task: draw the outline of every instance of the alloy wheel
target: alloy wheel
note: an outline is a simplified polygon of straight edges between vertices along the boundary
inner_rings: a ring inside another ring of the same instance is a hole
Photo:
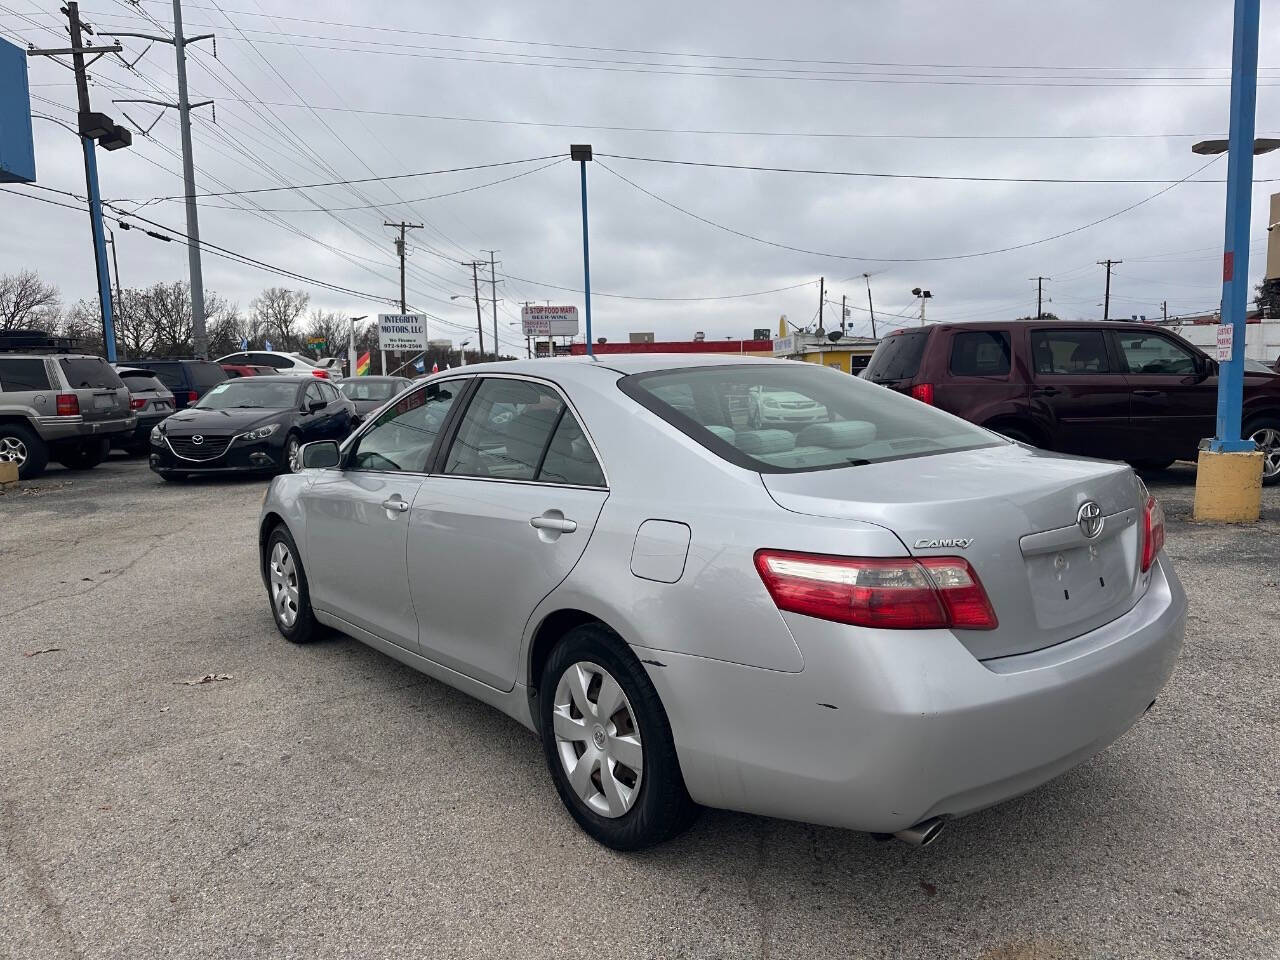
[[[275,614],[280,623],[286,628],[291,628],[297,620],[299,609],[299,594],[297,570],[293,556],[287,545],[282,541],[278,541],[273,548],[269,563],[270,593]]]
[[[286,451],[287,464],[290,472],[297,473],[302,469],[302,465],[300,451],[300,444],[296,438],[290,438],[287,444]]]
[[[25,444],[19,438],[11,436],[0,437],[0,462],[14,462],[20,467],[27,461],[28,453]]]
[[[582,801],[597,814],[610,818],[621,817],[631,809],[639,795],[644,765],[644,753],[638,725],[629,700],[617,680],[605,668],[595,663],[580,660],[568,667],[558,681],[552,707],[552,720],[558,754],[571,787]]]
[[[1265,427],[1255,431],[1251,436],[1257,447],[1264,455],[1263,474],[1265,478],[1270,478],[1280,475],[1280,428],[1270,427]]]

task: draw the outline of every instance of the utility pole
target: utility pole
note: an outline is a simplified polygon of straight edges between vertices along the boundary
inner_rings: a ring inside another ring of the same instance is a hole
[[[1104,300],[1104,321],[1109,320],[1109,309],[1111,273],[1113,265],[1117,265],[1123,263],[1123,261],[1107,259],[1103,261],[1097,261],[1097,265],[1105,265],[1106,271],[1106,276]]]
[[[404,222],[384,222],[384,226],[399,228],[399,237],[394,242],[400,264],[400,306],[402,315],[407,313],[405,286],[406,248],[405,236],[408,229],[421,229],[423,225]]]
[[[473,281],[474,299],[476,310],[479,350],[482,363],[485,351],[484,346],[483,326],[478,288],[478,275],[477,270],[481,262],[477,261],[472,262],[461,265],[471,267],[473,274]]]
[[[117,53],[123,48],[118,44],[85,47],[82,33],[94,34],[92,28],[80,20],[77,1],[71,0],[63,9],[68,18],[71,47],[45,50],[29,49],[28,56],[54,56],[70,54],[73,60],[78,104],[78,133],[82,144],[92,236],[106,359],[113,364],[117,360],[110,276],[107,264],[101,199],[98,182],[95,141],[100,141],[105,149],[112,150],[131,145],[132,136],[129,131],[114,124],[109,117],[91,110],[89,98],[85,54],[96,54],[90,65],[106,53]]]
[[[173,0],[173,37],[127,32],[111,32],[114,37],[135,37],[155,42],[172,44],[175,51],[178,96],[176,104],[153,100],[115,100],[116,103],[147,103],[166,108],[176,108],[179,114],[184,184],[184,193],[192,315],[193,348],[196,357],[204,359],[208,350],[199,235],[190,115],[192,109],[210,105],[212,101],[189,102],[185,50],[188,44],[214,38],[213,33],[187,37],[183,34],[181,0]]]
[[[120,277],[116,252],[116,246],[113,232],[107,227],[107,242],[110,246],[111,250],[111,260],[114,274],[115,290],[112,313],[113,319],[113,329],[114,327],[114,321],[122,304],[122,300],[120,288]],[[127,359],[123,357],[119,359]]]
[[[1167,323],[1168,316],[1167,311],[1167,299],[1162,302],[1162,322]]]
[[[863,275],[866,282],[868,298],[868,303],[871,322],[872,338],[877,339],[874,310],[869,277],[869,273],[864,273]]]
[[[824,314],[825,292],[825,278],[820,276],[820,289],[818,319],[818,331],[820,335],[824,329]]]
[[[1042,319],[1043,315],[1042,304],[1043,306],[1043,282],[1046,280],[1053,280],[1050,277],[1038,276],[1035,278],[1028,278],[1037,283],[1037,299],[1036,320]]]
[[[590,277],[587,186],[586,163],[593,160],[593,152],[590,144],[570,144],[570,159],[580,164],[581,209],[582,220],[584,278],[585,336],[587,355],[594,357],[594,349],[592,327],[592,310]],[[553,342],[549,336],[550,356],[554,356]]]
[[[848,315],[847,296],[842,294],[841,329],[842,336],[846,331],[846,323]]]
[[[493,339],[495,355],[495,360],[498,360],[498,322],[496,288],[496,265],[494,257],[497,251],[493,250],[486,250],[490,255],[491,281],[491,285],[493,324]]]
[[[932,297],[931,291],[917,287],[911,291],[914,296],[920,299],[920,325],[924,327],[926,319],[926,301]]]

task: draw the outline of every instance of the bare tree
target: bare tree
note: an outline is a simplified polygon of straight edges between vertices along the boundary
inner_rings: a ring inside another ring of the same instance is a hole
[[[306,311],[310,298],[308,293],[279,287],[272,287],[264,290],[250,305],[252,316],[263,329],[263,333],[274,340],[273,346],[277,349],[286,351],[295,350],[300,346],[298,323]]]
[[[309,337],[322,339],[326,342],[319,355],[324,356],[342,356],[345,352],[349,329],[348,321],[339,312],[327,312],[317,308],[312,310],[306,331]]]
[[[61,301],[58,289],[55,285],[42,282],[35,271],[23,270],[17,273],[0,276],[0,332],[15,329],[39,329],[50,333],[57,327],[60,315]]]

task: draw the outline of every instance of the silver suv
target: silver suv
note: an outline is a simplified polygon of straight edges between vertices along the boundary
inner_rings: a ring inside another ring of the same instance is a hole
[[[52,339],[12,333],[0,334],[0,461],[17,462],[20,480],[37,476],[52,458],[70,469],[88,469],[97,465],[108,453],[111,439],[133,432],[138,420],[131,410],[129,392],[112,367],[99,356],[60,352]]]

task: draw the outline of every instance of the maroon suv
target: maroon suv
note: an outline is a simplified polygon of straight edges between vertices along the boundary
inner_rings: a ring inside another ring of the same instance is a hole
[[[936,325],[896,331],[881,341],[862,376],[1021,441],[1051,450],[1125,461],[1149,469],[1166,467],[1176,459],[1195,459],[1200,439],[1215,435],[1217,362],[1169,330],[1136,323],[1088,321],[1015,321]],[[1243,404],[1243,435],[1254,439],[1266,454],[1264,482],[1280,482],[1280,375],[1246,371]]]

